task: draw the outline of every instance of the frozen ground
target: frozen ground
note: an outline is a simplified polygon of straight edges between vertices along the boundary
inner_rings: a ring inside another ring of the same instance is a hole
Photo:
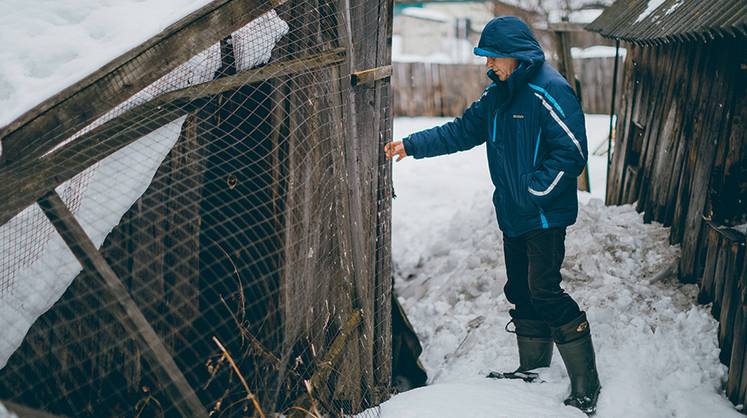
[[[421,359],[429,374],[429,386],[397,395],[380,407],[383,418],[430,417],[583,417],[583,413],[561,405],[570,387],[557,350],[551,367],[540,371],[545,383],[534,384],[512,381],[496,381],[483,378],[490,370],[512,370],[518,363],[514,336],[503,331],[510,307],[501,290],[506,280],[501,241],[490,199],[492,187],[489,181],[483,147],[462,153],[428,160],[407,159],[394,165],[394,185],[397,196],[393,208],[393,245],[397,292],[425,348]],[[564,286],[588,313],[597,352],[598,366],[603,387],[597,417],[742,417],[721,394],[726,368],[719,363],[715,321],[705,307],[693,305],[697,290],[693,285],[680,285],[671,274],[659,275],[677,260],[680,248],[668,245],[668,230],[656,224],[646,225],[631,206],[607,207],[593,196],[603,196],[599,167],[592,157],[591,166],[593,195],[583,194],[578,223],[568,230],[566,261],[563,268]],[[396,119],[395,138],[445,121],[437,119]],[[587,120],[591,143],[605,137],[607,125],[594,115]]]

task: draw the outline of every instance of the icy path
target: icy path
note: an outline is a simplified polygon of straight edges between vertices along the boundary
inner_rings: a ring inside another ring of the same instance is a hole
[[[500,233],[495,223],[484,146],[464,153],[420,161],[409,159],[394,165],[394,183],[397,196],[393,209],[393,245],[396,280],[400,298],[424,346],[422,361],[428,372],[432,386],[400,394],[381,406],[382,417],[584,417],[582,413],[561,404],[569,389],[566,373],[556,350],[551,367],[540,373],[546,383],[533,385],[511,381],[494,381],[482,378],[489,370],[512,370],[518,362],[514,336],[503,331],[510,307],[501,290],[506,280]],[[698,290],[692,285],[680,285],[672,275],[651,281],[676,260],[680,248],[668,246],[668,230],[656,224],[646,225],[632,207],[607,207],[583,193],[578,223],[568,230],[564,286],[588,313],[597,350],[598,366],[603,387],[597,417],[742,417],[720,393],[727,369],[719,363],[715,321],[704,307],[692,304]],[[395,137],[442,122],[433,119],[396,119]]]

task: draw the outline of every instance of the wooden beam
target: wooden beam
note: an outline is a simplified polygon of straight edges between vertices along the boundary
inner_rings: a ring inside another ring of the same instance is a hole
[[[9,167],[0,168],[0,196],[6,197],[0,203],[0,226],[46,193],[89,167],[144,136],[202,106],[215,95],[247,85],[279,77],[302,73],[309,70],[337,64],[344,60],[345,48],[338,48],[309,57],[279,62],[242,72],[238,74],[167,93],[128,111],[81,136],[44,157],[25,159]]]
[[[117,303],[106,304],[111,307],[111,313],[122,324],[129,335],[139,342],[145,358],[148,362],[162,387],[182,416],[195,417],[208,417],[208,413],[176,364],[174,360],[125,287],[64,203],[57,193],[53,190],[42,197],[38,202],[45,214],[83,267],[100,287],[107,290],[101,296]]]
[[[81,81],[53,96],[24,114],[0,130],[3,151],[0,157],[0,166],[9,164],[18,159],[30,155],[40,156],[64,140],[65,133],[74,131],[104,114],[189,59],[286,0],[215,0],[168,27],[159,34],[115,59]]]
[[[51,414],[45,411],[40,410],[21,405],[7,400],[2,400],[0,402],[11,414],[15,414],[20,418],[66,418],[63,416]]]
[[[392,65],[388,65],[380,67],[367,70],[351,73],[351,82],[352,86],[367,85],[373,85],[376,81],[388,78],[392,75]]]
[[[571,32],[586,32],[583,24],[574,23],[568,22],[555,22],[557,23],[550,24],[548,29],[553,32],[562,32],[566,33]]]
[[[341,356],[350,336],[361,323],[362,319],[362,311],[359,309],[355,309],[338,334],[335,338],[322,359],[316,365],[316,369],[309,381],[309,386],[312,394],[320,401],[324,403],[329,403],[326,394],[322,389],[331,372],[336,369],[335,365]],[[302,404],[306,395],[302,394],[293,404]]]

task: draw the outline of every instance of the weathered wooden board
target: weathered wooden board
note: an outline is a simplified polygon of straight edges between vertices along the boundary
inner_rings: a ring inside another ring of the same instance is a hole
[[[724,273],[722,295],[720,299],[720,314],[718,318],[719,322],[719,341],[721,349],[721,361],[729,367],[731,358],[732,346],[734,341],[733,334],[733,325],[739,304],[738,297],[738,279],[742,272],[742,268],[744,263],[744,237],[740,237],[740,241],[730,241],[728,248],[730,255],[730,260]]]
[[[744,401],[745,397],[745,391],[743,390],[742,383],[747,380],[747,370],[744,369],[747,364],[747,306],[743,304],[736,304],[734,319],[732,323],[732,329],[733,341],[732,350],[730,354],[730,362],[726,387],[726,395],[734,404],[738,404]]]

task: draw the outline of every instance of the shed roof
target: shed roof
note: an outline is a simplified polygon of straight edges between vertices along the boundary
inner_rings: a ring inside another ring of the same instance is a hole
[[[617,0],[596,19],[585,27],[588,31],[599,32],[602,36],[643,44],[654,44],[700,40],[707,41],[724,37],[747,37],[747,1],[743,0]]]

